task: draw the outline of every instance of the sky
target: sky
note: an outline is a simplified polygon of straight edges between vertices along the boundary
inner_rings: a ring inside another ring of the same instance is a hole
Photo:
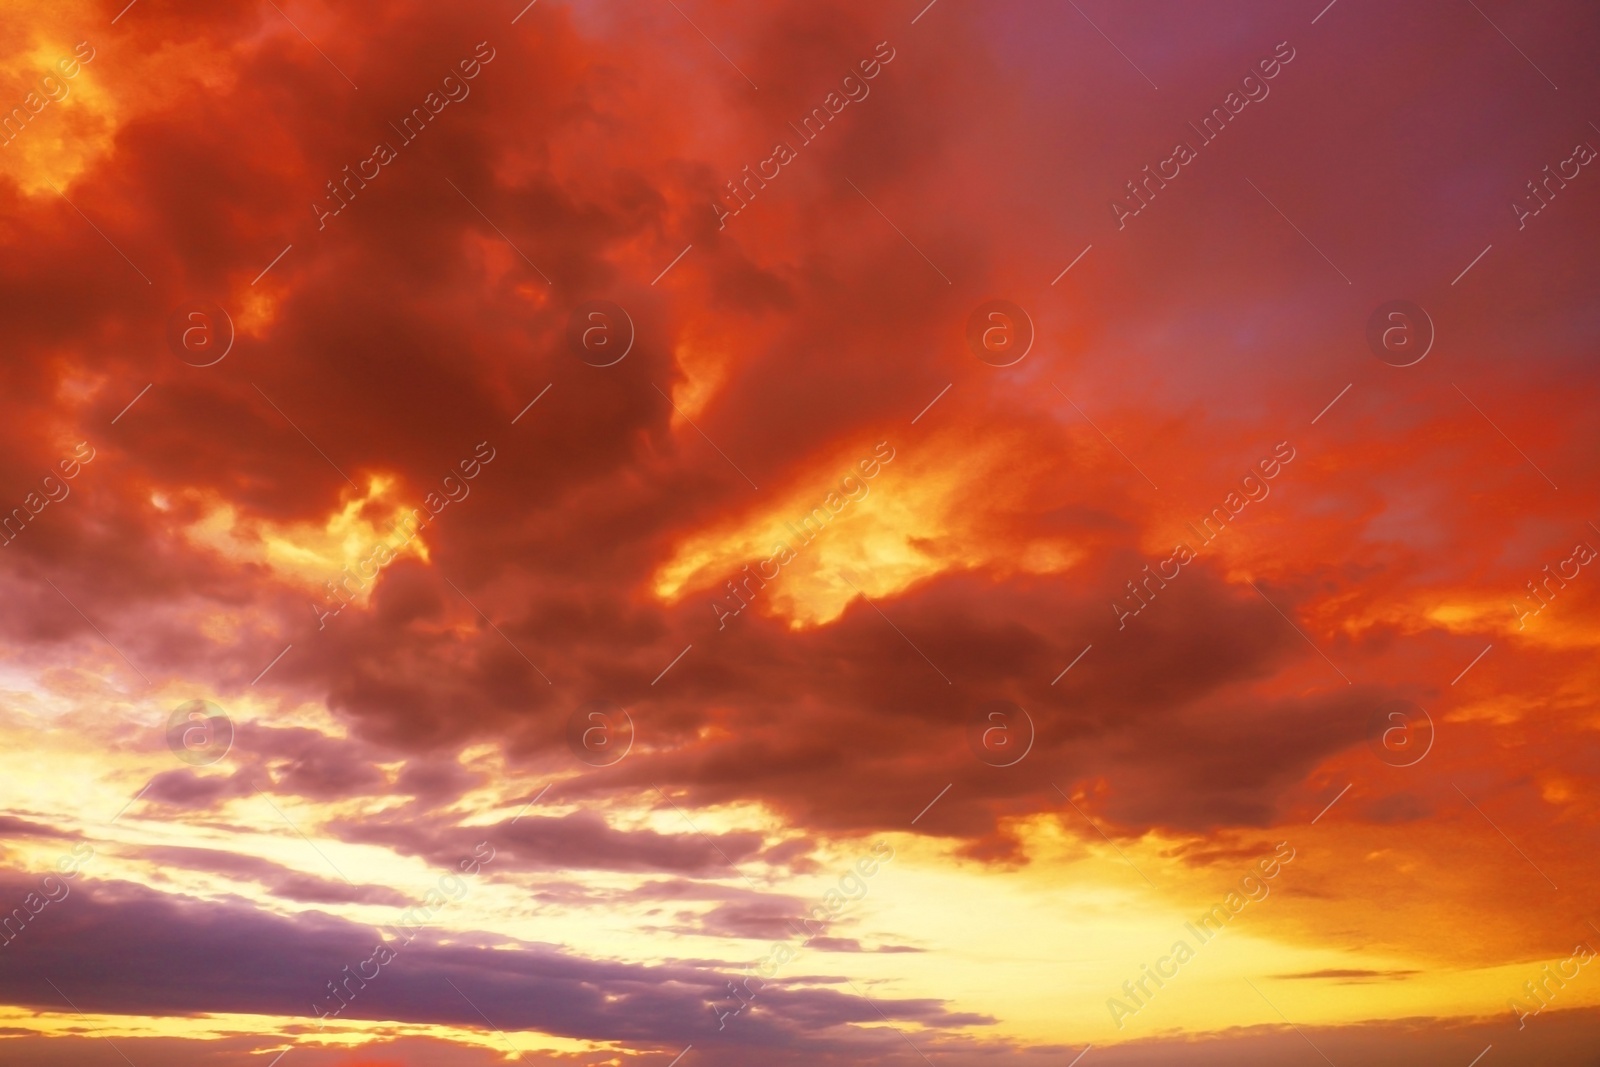
[[[1590,1065],[1599,1042],[1600,498],[1597,482],[1600,17],[1577,0],[1437,2],[729,2],[10,0],[0,30],[0,1062],[34,1065],[369,1067],[841,1065]]]

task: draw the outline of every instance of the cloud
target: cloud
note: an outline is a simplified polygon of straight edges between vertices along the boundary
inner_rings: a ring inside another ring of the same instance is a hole
[[[814,0],[672,9],[540,4],[526,12],[402,1],[361,13],[334,5],[28,3],[0,31],[1,109],[62,49],[88,36],[97,57],[0,158],[0,293],[9,357],[0,367],[0,589],[10,811],[0,829],[19,869],[79,834],[91,804],[131,781],[106,859],[240,881],[294,912],[86,881],[10,949],[28,965],[0,979],[8,1004],[50,1009],[45,974],[97,1013],[305,1015],[327,978],[370,953],[375,930],[339,916],[398,901],[391,886],[336,883],[257,856],[245,804],[289,801],[304,833],[443,865],[492,839],[495,889],[568,909],[573,932],[607,928],[609,907],[655,908],[659,932],[771,939],[822,857],[893,832],[966,871],[1011,877],[1060,832],[1071,849],[1151,841],[1178,896],[1355,785],[1316,827],[1331,873],[1283,895],[1285,945],[1441,941],[1426,923],[1372,906],[1417,862],[1436,889],[1438,922],[1483,917],[1481,944],[1428,950],[1514,960],[1566,919],[1532,911],[1474,803],[1564,886],[1592,873],[1596,597],[1587,570],[1521,630],[1511,602],[1591,531],[1570,502],[1596,466],[1593,199],[1574,187],[1521,230],[1505,201],[1588,131],[1529,92],[1594,97],[1592,13],[1564,0],[1493,33],[1476,12],[1331,11],[1308,31],[1269,4],[1175,10],[1161,20],[1035,5],[890,9]],[[351,1008],[357,1018],[482,1028],[448,976],[500,1025],[607,1044],[605,1054],[807,1063],[920,1060],[836,974],[773,988],[721,1049],[700,1042],[724,962],[663,960],[652,941],[619,943],[614,958],[505,935],[506,916],[420,938]],[[970,1035],[1010,1011],[925,996],[926,930],[970,903],[952,896],[895,928],[815,941],[852,966],[904,965],[914,996],[870,995],[940,1063],[988,1062],[1022,1043]],[[1211,101],[1286,35],[1300,53],[1241,119],[1121,230],[1108,209]],[[1472,1055],[1480,1024],[1446,1023],[1437,1039],[1393,1020],[1311,1032],[1337,1060]],[[1270,1061],[1299,1038],[1260,1028],[1095,1049],[1109,1063]],[[775,181],[743,177],[881,41],[895,56]],[[1413,369],[1379,364],[1364,347],[1367,316],[1398,294],[1432,309],[1441,346]],[[204,697],[227,708],[238,730],[228,759],[203,769],[171,763],[161,725],[179,701]],[[1435,713],[1439,753],[1409,777],[1373,761],[1370,713],[1398,697]],[[882,441],[896,456],[776,577],[752,579],[780,537]],[[1280,441],[1297,458],[1174,578],[1147,577]],[[616,767],[589,768],[567,749],[567,716],[601,697],[630,710],[637,744]],[[1014,368],[980,362],[965,337],[974,308],[998,296],[1026,306],[1035,346]],[[1035,731],[1028,758],[1002,773],[968,749],[972,717],[994,699],[1026,708]],[[573,314],[600,298],[625,307],[635,336],[626,360],[595,368],[572,351]],[[465,86],[374,179],[348,176],[452,70]],[[213,367],[180,358],[168,336],[203,300],[224,307],[233,345]],[[413,544],[353,592],[339,584],[413,507],[431,516]],[[479,1053],[383,1034],[363,1057],[420,1063]],[[1297,981],[1413,980],[1410,971],[1272,964]],[[96,454],[46,508],[35,491],[83,441]],[[1590,1024],[1569,1015],[1538,1054],[1575,1057]],[[138,1039],[156,1063],[242,1057]],[[1447,848],[1402,840],[1424,819],[1453,827]],[[24,1053],[77,1062],[75,1038]],[[1038,1054],[1077,1055],[1063,1023]],[[731,178],[750,203],[720,227]],[[208,848],[157,835],[204,824]],[[749,601],[724,628],[711,604]]]
[[[1365,980],[1387,979],[1398,980],[1420,973],[1416,970],[1399,969],[1394,970],[1346,969],[1324,969],[1316,971],[1272,976],[1277,979],[1318,979]]]
[[[59,1002],[43,976],[56,976],[79,1009],[93,1013],[190,1016],[196,1013],[263,1014],[314,1023],[313,1002],[328,996],[325,985],[373,954],[380,931],[312,910],[289,917],[267,913],[237,899],[214,901],[164,894],[126,882],[84,882],[58,907],[41,914],[8,949],[12,962],[0,980],[0,992],[10,1003],[54,1009]],[[395,943],[396,958],[351,997],[342,1019],[382,1019],[472,1027],[481,1009],[504,1028],[595,1040],[702,1041],[716,1029],[708,1004],[723,994],[724,973],[737,973],[738,964],[723,964],[723,973],[670,962],[651,966],[585,958],[556,947],[493,937],[494,948],[422,931],[410,944]],[[805,1029],[837,1027],[881,1018],[862,1000],[825,989],[773,989],[762,998],[771,1009],[749,1019],[728,1039],[739,1045],[803,1042]],[[963,1027],[987,1021],[970,1013],[952,1012],[934,1000],[884,997],[873,1000],[888,1017],[933,1026]],[[4,886],[4,899],[19,898],[28,886],[13,879]],[[871,1044],[876,1040],[871,1031],[834,1039]],[[451,996],[448,978],[470,997]],[[149,982],[151,972],[165,975],[162,982]]]
[[[353,886],[340,881],[302,873],[260,857],[241,855],[222,850],[181,846],[154,846],[137,850],[136,858],[165,867],[181,867],[259,883],[272,894],[282,899],[299,903],[358,903],[405,907],[414,901],[390,887],[375,885]]]

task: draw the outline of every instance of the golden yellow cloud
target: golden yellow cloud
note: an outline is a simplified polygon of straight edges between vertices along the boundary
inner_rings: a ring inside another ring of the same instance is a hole
[[[231,504],[220,499],[207,500],[202,518],[184,528],[185,536],[193,543],[212,549],[232,561],[262,563],[284,578],[318,584],[334,579],[341,571],[373,556],[379,545],[390,545],[396,557],[411,555],[427,563],[431,557],[420,532],[407,541],[394,527],[412,511],[392,494],[397,479],[386,475],[371,475],[365,493],[359,497],[348,493],[340,506],[320,522],[277,523],[266,519],[242,518]],[[359,597],[368,594],[373,586],[363,585]]]
[[[854,596],[887,597],[940,574],[986,568],[1000,575],[1062,573],[1081,557],[1081,549],[1065,538],[1047,533],[1016,537],[1012,517],[1052,496],[1046,483],[1059,460],[1019,429],[974,441],[965,435],[935,435],[913,445],[905,441],[857,442],[825,455],[781,493],[777,503],[686,538],[653,576],[653,593],[670,603],[696,591],[723,597],[730,581],[766,615],[784,617],[794,629],[826,624],[840,616]]]

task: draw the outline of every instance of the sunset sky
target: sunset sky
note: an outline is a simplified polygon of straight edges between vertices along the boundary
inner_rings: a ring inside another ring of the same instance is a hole
[[[1600,465],[1600,67],[1600,13],[1580,0],[1126,0],[757,0],[390,0],[8,0],[0,12],[0,850],[0,1064],[315,1067],[989,1065],[1586,1065],[1600,1048]]]

